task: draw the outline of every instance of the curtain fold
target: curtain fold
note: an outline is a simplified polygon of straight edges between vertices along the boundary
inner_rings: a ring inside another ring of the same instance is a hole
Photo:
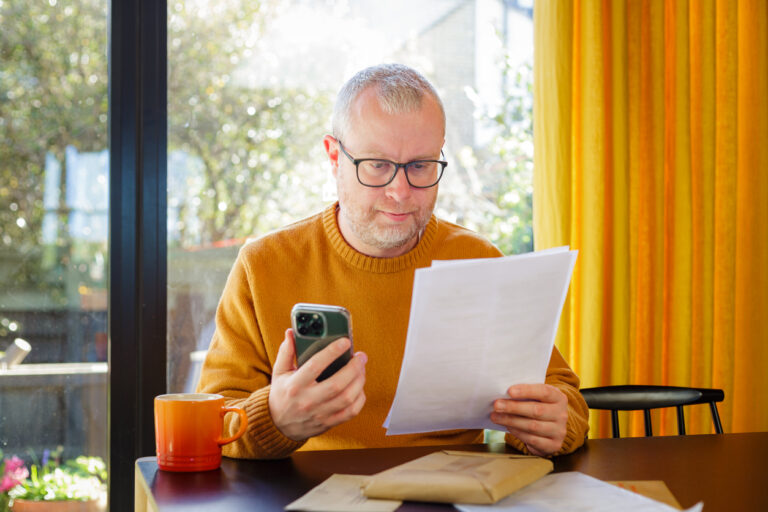
[[[536,249],[565,245],[580,250],[556,343],[582,379],[582,386],[636,383],[724,388],[727,400],[719,406],[726,431],[768,430],[768,407],[768,383],[768,231],[768,4],[762,0],[622,0],[537,0],[534,11],[534,228]],[[701,407],[687,408],[689,433],[713,432],[708,409]],[[664,413],[655,419],[655,432],[675,433],[674,412]],[[641,416],[622,417],[623,434],[641,435]],[[593,414],[592,435],[608,435],[608,421]]]

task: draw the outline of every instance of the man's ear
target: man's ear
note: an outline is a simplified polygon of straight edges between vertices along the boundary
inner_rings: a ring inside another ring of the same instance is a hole
[[[338,141],[334,137],[330,135],[326,135],[323,140],[324,146],[330,162],[331,163],[332,171],[334,178],[337,178],[338,168],[339,162],[338,158],[339,156],[339,152]]]

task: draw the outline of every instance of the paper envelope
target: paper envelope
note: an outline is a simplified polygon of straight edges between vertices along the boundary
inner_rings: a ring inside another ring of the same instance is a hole
[[[457,503],[491,504],[551,472],[553,468],[552,461],[542,458],[522,455],[481,453],[460,451],[439,451],[395,467],[372,476],[363,487],[363,494],[369,498]]]

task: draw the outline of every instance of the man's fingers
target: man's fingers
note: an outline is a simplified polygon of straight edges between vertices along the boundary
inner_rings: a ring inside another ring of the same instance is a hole
[[[350,405],[343,409],[338,411],[328,418],[328,423],[335,425],[346,421],[356,416],[362,408],[366,400],[366,395],[362,392],[357,395],[356,398]]]
[[[329,378],[321,382],[316,381],[317,377],[340,356],[351,349],[351,341],[347,338],[339,338],[313,355],[300,368],[296,369],[293,331],[289,329],[286,333],[286,338],[278,351],[273,368],[273,376],[278,377],[282,374],[285,378],[274,378],[269,398],[269,407],[277,428],[286,436],[295,440],[302,440],[321,433],[336,425],[357,415],[365,402],[364,393],[366,354],[359,352],[355,354],[350,362]]]
[[[531,454],[542,457],[549,455],[560,449],[560,445],[551,439],[542,437],[523,431],[517,430],[509,427],[508,432],[515,437],[524,443]]]
[[[520,432],[525,432],[531,435],[549,438],[556,438],[564,434],[565,430],[563,426],[558,423],[549,421],[541,421],[520,416],[496,413],[492,413],[490,417],[493,422],[502,426],[510,431],[513,430]]]
[[[367,355],[359,351],[354,357],[345,367],[332,377],[321,383],[317,388],[317,392],[323,391],[329,398],[322,406],[322,409],[318,411],[318,414],[331,416],[336,414],[339,411],[347,408],[352,404],[356,402],[360,394],[364,394],[363,390],[365,382],[365,364],[367,360]]]
[[[494,412],[501,413],[512,416],[517,416],[536,420],[549,421],[554,421],[559,420],[563,412],[560,408],[547,403],[535,401],[525,401],[502,399],[494,400],[493,407]],[[565,414],[568,414],[566,409]]]
[[[541,402],[554,403],[560,401],[565,397],[561,391],[555,387],[547,384],[518,384],[510,387],[507,391],[508,396],[515,400],[535,400]]]
[[[555,453],[561,448],[567,429],[567,396],[555,386],[544,384],[522,384],[509,387],[508,392],[510,398],[498,399],[493,402],[493,411],[490,416],[491,421],[505,428],[509,433],[517,438],[525,444],[530,452],[536,455],[542,455]]]
[[[351,345],[349,338],[344,337],[336,340],[316,354],[311,357],[306,363],[304,363],[297,373],[297,377],[299,377],[302,383],[309,384],[316,380],[319,375],[334,361],[343,354],[348,351]]]
[[[367,355],[362,352],[357,352],[348,363],[332,376],[321,383],[319,387],[325,395],[331,398],[346,390],[354,380],[365,374],[365,368],[367,361]]]
[[[284,340],[280,346],[273,367],[273,375],[276,376],[293,371],[296,369],[294,361],[295,357],[294,337],[292,329],[286,329]]]
[[[298,377],[310,378],[319,372],[315,371],[303,373],[303,369],[315,358],[319,358],[321,351],[306,363],[292,377],[291,387],[297,386],[301,393],[301,398],[297,403],[299,407],[298,411],[303,418],[300,423],[302,439],[307,438],[305,434],[314,435],[323,432],[336,425],[352,418],[359,413],[365,401],[364,391],[366,354],[358,352],[348,364],[338,372],[329,378],[321,382],[312,381],[310,385],[298,383]]]

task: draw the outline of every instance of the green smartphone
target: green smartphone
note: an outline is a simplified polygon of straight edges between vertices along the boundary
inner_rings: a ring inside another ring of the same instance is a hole
[[[314,355],[334,341],[342,337],[348,337],[352,342],[351,318],[349,313],[344,307],[330,305],[303,303],[298,303],[291,310],[291,321],[295,342],[295,349],[298,367],[302,365]],[[322,381],[330,377],[346,364],[353,356],[352,344],[348,350],[334,361],[318,376],[317,381]]]

